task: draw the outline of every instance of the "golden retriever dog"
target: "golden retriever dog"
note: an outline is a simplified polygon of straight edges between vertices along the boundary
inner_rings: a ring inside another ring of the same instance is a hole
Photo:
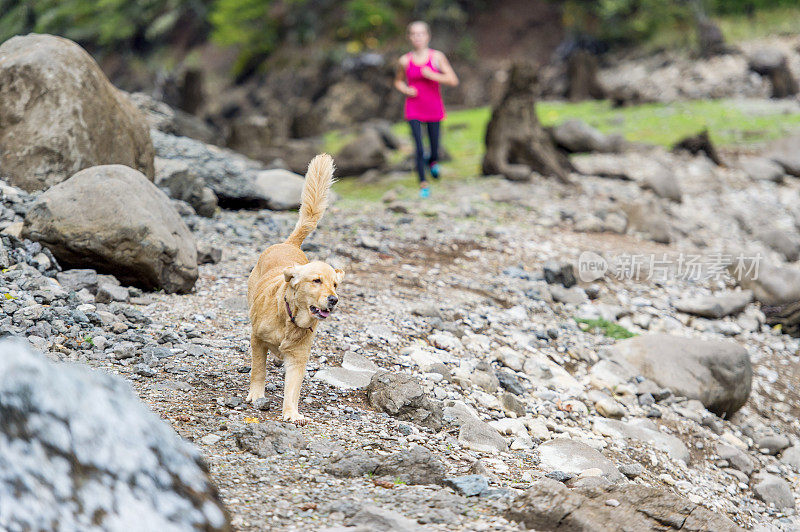
[[[285,368],[285,382],[282,412],[284,420],[303,425],[308,420],[298,412],[300,390],[313,339],[320,320],[326,319],[334,309],[338,301],[336,290],[345,273],[321,261],[309,262],[300,247],[305,238],[315,229],[327,206],[329,190],[333,181],[333,159],[328,154],[319,154],[310,162],[305,179],[298,222],[286,241],[269,247],[261,254],[249,277],[248,284],[249,313],[252,327],[251,338],[252,361],[248,402],[264,397],[267,353],[271,353],[276,361],[282,361]]]

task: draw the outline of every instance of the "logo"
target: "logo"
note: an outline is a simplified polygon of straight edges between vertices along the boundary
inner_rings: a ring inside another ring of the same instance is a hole
[[[578,258],[578,275],[581,281],[586,282],[591,282],[603,277],[608,270],[608,263],[603,257],[596,253],[589,251],[583,251]]]

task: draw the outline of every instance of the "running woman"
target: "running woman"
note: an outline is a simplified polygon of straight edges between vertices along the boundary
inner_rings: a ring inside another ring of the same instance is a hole
[[[428,24],[420,21],[410,23],[406,33],[414,50],[400,57],[394,87],[406,96],[404,114],[410,126],[415,145],[415,157],[420,186],[420,197],[427,198],[430,194],[426,174],[426,165],[434,178],[439,178],[438,151],[440,132],[440,123],[446,116],[439,85],[457,86],[459,81],[449,62],[443,53],[429,48],[431,36]],[[426,158],[424,153],[422,123],[426,125],[430,146],[430,155]]]

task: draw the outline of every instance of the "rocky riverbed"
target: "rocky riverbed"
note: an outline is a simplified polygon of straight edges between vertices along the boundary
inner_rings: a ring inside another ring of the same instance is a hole
[[[307,254],[346,269],[339,309],[320,328],[301,395],[301,410],[312,422],[301,428],[279,422],[283,370],[269,367],[266,402],[245,405],[250,359],[245,293],[247,276],[261,250],[289,233],[296,214],[267,211],[219,211],[211,219],[183,213],[204,254],[195,289],[187,295],[146,293],[89,270],[57,272],[55,262],[34,243],[3,237],[0,334],[24,336],[53,360],[79,362],[124,378],[151,409],[200,449],[236,530],[305,530],[347,526],[354,530],[518,530],[526,525],[538,529],[594,529],[622,521],[672,529],[798,529],[795,502],[800,476],[798,340],[765,323],[758,284],[746,291],[723,272],[703,279],[681,276],[673,269],[682,256],[711,257],[724,242],[764,256],[764,265],[785,267],[781,252],[751,236],[754,224],[734,223],[762,216],[758,209],[732,209],[760,197],[776,221],[790,216],[798,185],[790,178],[756,181],[736,166],[717,168],[703,156],[658,152],[612,156],[634,175],[620,180],[602,155],[583,156],[580,184],[514,183],[496,178],[444,182],[427,203],[405,197],[403,191],[388,193],[384,203],[336,203],[306,245]],[[682,204],[655,194],[646,162],[668,163],[683,195]],[[8,186],[3,189],[4,227],[19,221],[33,198]],[[613,266],[605,276],[586,282],[577,261],[583,252],[593,252]],[[627,256],[656,256],[672,265],[658,273],[651,264],[630,275],[612,268]],[[657,206],[638,214],[619,204],[628,196]],[[715,200],[740,195],[714,212]]]

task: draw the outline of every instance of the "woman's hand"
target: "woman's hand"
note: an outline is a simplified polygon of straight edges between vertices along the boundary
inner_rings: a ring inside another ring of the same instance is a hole
[[[416,88],[409,86],[407,86],[405,91],[404,92],[404,93],[407,97],[412,98],[416,97],[418,94],[418,92]]]
[[[430,80],[436,81],[440,81],[440,74],[436,72],[427,66],[423,66],[421,69],[422,76]]]

